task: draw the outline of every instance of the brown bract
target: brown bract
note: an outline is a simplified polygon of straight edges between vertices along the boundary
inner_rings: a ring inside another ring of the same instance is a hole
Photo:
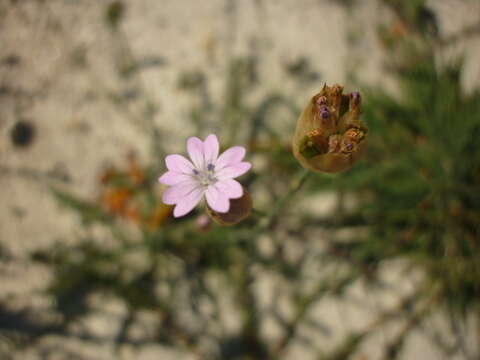
[[[292,146],[294,155],[302,166],[316,172],[337,173],[348,169],[360,159],[366,148],[368,128],[360,119],[361,111],[361,97],[357,91],[347,95],[343,95],[343,87],[339,85],[328,86],[324,85],[323,89],[311,99],[298,119]]]

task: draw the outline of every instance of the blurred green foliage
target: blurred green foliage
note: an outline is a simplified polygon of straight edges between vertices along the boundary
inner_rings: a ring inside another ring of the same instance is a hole
[[[404,99],[398,100],[373,89],[367,96],[368,102],[365,111],[371,130],[369,141],[369,152],[365,161],[350,172],[341,176],[342,190],[354,193],[358,202],[356,209],[344,216],[358,219],[358,225],[368,225],[368,235],[345,245],[348,254],[375,265],[392,257],[405,257],[428,272],[432,287],[441,292],[443,299],[463,312],[475,305],[480,294],[479,230],[480,218],[480,152],[476,142],[480,129],[480,92],[464,95],[460,85],[460,67],[456,65],[436,70],[432,58],[427,58],[402,72]]]

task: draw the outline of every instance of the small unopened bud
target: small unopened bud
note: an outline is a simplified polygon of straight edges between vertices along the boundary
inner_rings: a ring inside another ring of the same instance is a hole
[[[352,92],[350,96],[351,98],[351,104],[356,106],[360,105],[361,97],[361,96],[359,92]]]
[[[196,224],[199,231],[203,233],[207,233],[211,230],[212,226],[212,220],[208,215],[203,213],[196,218]]]
[[[329,140],[327,136],[321,130],[317,128],[308,133],[301,141],[299,150],[302,155],[308,158],[317,155],[327,153],[329,148]]]
[[[330,114],[329,109],[328,111],[328,107],[327,109],[326,107],[322,109],[321,113],[321,117],[324,119],[325,119],[329,118]]]
[[[348,95],[343,95],[343,86],[335,85],[330,87],[325,85],[322,90],[311,99],[298,120],[293,142],[293,149],[294,155],[303,166],[313,171],[334,173],[343,171],[351,167],[362,155],[366,147],[368,129],[360,119],[361,111],[361,96],[359,92],[354,92]]]
[[[356,145],[354,142],[344,138],[341,144],[341,152],[344,154],[348,154],[352,153],[356,149]]]
[[[319,105],[326,105],[327,103],[327,98],[325,96],[321,96],[316,99],[316,103]]]
[[[243,196],[237,199],[230,199],[230,210],[226,213],[222,213],[216,212],[207,205],[207,213],[213,220],[219,224],[224,226],[228,226],[236,224],[245,219],[250,214],[252,207],[252,200],[250,194],[243,187]]]

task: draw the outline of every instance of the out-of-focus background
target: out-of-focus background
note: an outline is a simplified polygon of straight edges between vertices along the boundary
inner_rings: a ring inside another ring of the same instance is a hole
[[[476,0],[123,0],[0,0],[0,358],[5,359],[307,359],[478,359],[480,355],[480,155],[477,140],[480,133],[480,3]],[[172,219],[171,208],[160,203],[162,188],[155,179],[165,170],[163,158],[167,153],[185,153],[186,138],[217,133],[223,146],[246,145],[254,169],[240,180],[252,195],[255,210],[248,219],[232,227],[220,227],[204,216],[201,207],[184,219]],[[325,84],[342,84],[348,92],[360,90],[364,104],[363,119],[370,129],[368,153],[353,168],[339,175],[310,174],[300,188],[301,168],[290,152],[290,143],[298,116],[311,97]]]

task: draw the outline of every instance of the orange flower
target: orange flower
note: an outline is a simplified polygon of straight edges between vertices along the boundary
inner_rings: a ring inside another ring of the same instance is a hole
[[[152,216],[147,223],[147,224],[152,230],[157,229],[169,218],[172,216],[173,208],[173,206],[166,205],[162,203],[159,203],[155,209]]]
[[[135,185],[140,185],[144,183],[145,183],[146,178],[145,173],[141,167],[140,167],[136,157],[135,153],[131,152],[128,156],[128,174],[133,181]]]
[[[108,189],[103,193],[102,197],[102,201],[109,211],[113,213],[122,215],[126,213],[127,206],[132,197],[133,193],[130,189],[126,188],[116,188],[112,189]]]

